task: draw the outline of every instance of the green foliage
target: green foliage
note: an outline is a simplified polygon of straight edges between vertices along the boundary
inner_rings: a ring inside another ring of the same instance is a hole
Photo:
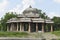
[[[21,37],[28,36],[28,33],[24,32],[0,32],[0,37]]]
[[[57,36],[60,36],[60,31],[55,31],[51,33],[54,34]]]
[[[46,32],[50,32],[51,30],[51,25],[50,24],[46,24],[45,29]]]
[[[60,30],[60,17],[53,17],[53,19],[52,19],[54,22],[54,30]]]
[[[39,13],[41,18],[45,19],[49,19],[49,18],[44,11],[43,13],[42,10],[38,10],[38,14]]]
[[[17,17],[17,16],[16,12],[14,15],[13,12],[9,13],[9,12],[5,14],[4,17],[2,17],[0,22],[1,24],[0,23],[1,31],[5,30],[3,31],[6,31],[6,24],[7,20],[11,19],[9,18]]]
[[[54,24],[55,23],[60,23],[60,17],[53,17]]]

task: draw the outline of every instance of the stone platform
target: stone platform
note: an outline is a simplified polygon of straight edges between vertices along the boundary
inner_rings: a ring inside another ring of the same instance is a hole
[[[45,40],[47,39],[37,38],[23,38],[11,37],[0,37],[0,40]]]
[[[24,38],[12,37],[0,37],[0,40],[59,40],[57,39],[48,39],[36,38]]]
[[[7,37],[1,37],[0,40],[44,40],[46,39],[36,38],[19,38]]]

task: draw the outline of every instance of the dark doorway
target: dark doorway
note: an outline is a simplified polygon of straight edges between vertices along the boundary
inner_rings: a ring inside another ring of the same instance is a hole
[[[38,31],[42,31],[42,23],[38,23]]]
[[[24,31],[28,31],[29,25],[28,23],[24,23]]]
[[[45,29],[46,32],[50,32],[51,30],[51,25],[50,24],[46,24]]]
[[[7,24],[9,31],[10,31],[11,24]]]
[[[17,23],[14,23],[13,31],[16,31],[17,29]]]
[[[36,23],[31,23],[31,32],[36,32]]]

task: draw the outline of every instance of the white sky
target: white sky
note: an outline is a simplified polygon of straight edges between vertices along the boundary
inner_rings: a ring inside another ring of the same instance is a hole
[[[3,16],[5,13],[10,11],[11,13],[11,11],[16,12],[19,14],[25,9],[28,7],[30,6],[28,5],[33,5],[31,6],[39,9],[41,9],[44,13],[45,11],[47,15],[52,18],[54,16],[59,16],[60,18],[60,0],[0,0],[0,18],[3,17]]]

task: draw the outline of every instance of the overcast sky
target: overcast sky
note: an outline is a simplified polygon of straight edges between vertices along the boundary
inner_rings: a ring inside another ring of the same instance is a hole
[[[10,11],[10,12],[14,11],[12,12],[17,12],[19,14],[25,9],[28,7],[29,7],[30,4],[33,8],[37,8],[40,9],[44,12],[46,12],[46,16],[47,15],[52,18],[54,16],[58,16],[59,18],[60,14],[60,0],[0,0],[0,18],[3,17],[3,16],[5,13]]]

